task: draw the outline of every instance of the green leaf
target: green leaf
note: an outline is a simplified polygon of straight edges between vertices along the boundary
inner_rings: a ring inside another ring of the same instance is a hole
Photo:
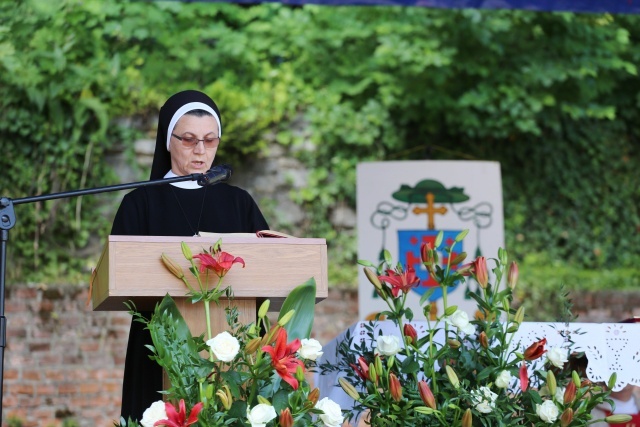
[[[278,320],[291,310],[295,310],[293,317],[289,320],[285,326],[288,336],[288,340],[298,339],[309,338],[313,324],[315,311],[316,283],[313,277],[304,283],[298,286],[289,293],[282,306],[278,318]]]
[[[152,321],[152,323],[157,316],[170,316],[176,329],[176,333],[180,336],[188,340],[192,339],[191,333],[187,324],[172,298],[169,294],[166,294],[162,301],[156,308]]]

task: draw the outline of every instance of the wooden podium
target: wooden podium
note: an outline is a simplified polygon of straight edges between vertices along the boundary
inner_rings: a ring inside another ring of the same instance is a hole
[[[217,241],[217,237],[115,236],[110,236],[98,263],[92,283],[91,297],[94,311],[117,311],[128,310],[124,303],[132,300],[139,311],[151,311],[168,292],[173,298],[194,335],[199,335],[205,331],[204,307],[201,303],[193,305],[185,296],[188,291],[183,282],[166,269],[160,258],[163,252],[183,268],[185,275],[194,288],[199,288],[189,269],[190,265],[181,252],[181,242],[185,242],[195,255],[207,249]],[[247,266],[235,264],[224,278],[222,287],[231,287],[235,298],[233,302],[240,312],[239,322],[246,323],[255,321],[257,307],[266,299],[271,300],[270,311],[277,311],[291,290],[313,277],[317,285],[316,303],[326,298],[328,294],[327,259],[326,240],[317,238],[258,238],[221,235],[222,250],[243,259]],[[219,308],[212,304],[211,311],[212,330],[214,334],[227,329],[224,307],[229,301],[221,301]],[[211,273],[209,286],[215,286],[218,277]]]

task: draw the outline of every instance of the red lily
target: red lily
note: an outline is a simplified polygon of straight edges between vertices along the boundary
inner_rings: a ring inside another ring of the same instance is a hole
[[[270,354],[272,365],[283,380],[289,384],[296,391],[300,383],[294,376],[298,367],[301,367],[304,371],[304,363],[295,357],[296,351],[300,348],[301,344],[300,340],[296,339],[287,345],[287,333],[285,329],[280,329],[277,336],[275,346],[263,346],[261,350]]]
[[[546,351],[544,347],[546,343],[546,338],[544,338],[539,341],[534,343],[527,348],[524,353],[524,359],[530,361],[535,360],[542,356]]]
[[[186,427],[198,422],[198,415],[204,406],[202,402],[197,403],[191,410],[188,419],[185,420],[186,416],[186,411],[184,399],[181,399],[179,403],[179,411],[176,411],[176,409],[171,403],[167,402],[165,404],[165,409],[168,419],[155,422],[153,426],[180,427]]]
[[[234,263],[241,263],[244,269],[245,263],[243,259],[239,257],[235,257],[227,252],[217,251],[212,254],[206,253],[195,255],[192,257],[200,260],[200,265],[199,269],[201,273],[208,269],[212,270],[220,278],[224,277],[231,268]]]
[[[529,382],[527,367],[525,363],[522,363],[522,364],[519,370],[520,384],[521,390],[524,392],[528,388]]]
[[[400,291],[404,292],[405,294],[409,292],[411,288],[416,287],[420,280],[416,275],[414,268],[408,266],[406,270],[398,272],[390,269],[386,271],[387,275],[377,277],[382,281],[389,283],[392,287],[392,293],[394,297],[397,297]]]
[[[358,365],[354,364],[350,364],[350,365],[354,370],[354,371],[361,379],[365,380],[365,381],[370,379],[369,372],[369,366],[366,360],[362,355],[358,359]]]

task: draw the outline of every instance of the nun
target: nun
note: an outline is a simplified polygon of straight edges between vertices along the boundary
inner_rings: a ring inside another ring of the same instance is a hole
[[[223,233],[255,232],[269,228],[255,201],[245,190],[224,183],[201,187],[194,180],[169,184],[141,187],[125,195],[115,217],[111,235],[122,235],[195,236],[201,231]],[[206,172],[212,166],[222,133],[222,122],[218,108],[211,98],[200,91],[188,90],[172,95],[160,109],[155,150],[150,179],[153,180]],[[157,363],[149,359],[150,351],[144,346],[152,344],[150,335],[141,322],[132,322],[129,336],[124,373],[121,416],[126,419],[140,420],[144,411],[154,402],[162,398],[162,370]],[[148,319],[152,313],[143,313]]]

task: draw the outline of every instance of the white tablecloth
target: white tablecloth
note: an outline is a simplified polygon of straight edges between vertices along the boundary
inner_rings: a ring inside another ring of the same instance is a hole
[[[618,375],[614,391],[622,390],[629,383],[640,387],[640,324],[624,323],[552,323],[524,322],[512,340],[511,346],[521,352],[531,344],[543,338],[547,339],[547,349],[555,347],[567,347],[571,344],[571,352],[584,352],[588,359],[587,377],[594,382],[606,382],[614,372]],[[343,408],[352,406],[353,401],[340,388],[337,381],[341,373],[332,373],[323,375],[317,374],[315,380],[323,397],[328,397],[341,404]],[[347,330],[323,347],[324,353],[318,364],[328,361],[333,364],[338,363],[337,347],[346,337]],[[351,336],[370,346],[364,326],[366,322],[357,322],[349,327]],[[390,321],[377,322],[375,329],[375,336],[380,330],[385,335],[400,334],[394,323]],[[421,338],[427,330],[427,322],[411,322]],[[544,357],[533,364],[533,369],[539,369],[544,361]],[[443,333],[435,337],[437,342],[442,342]]]

